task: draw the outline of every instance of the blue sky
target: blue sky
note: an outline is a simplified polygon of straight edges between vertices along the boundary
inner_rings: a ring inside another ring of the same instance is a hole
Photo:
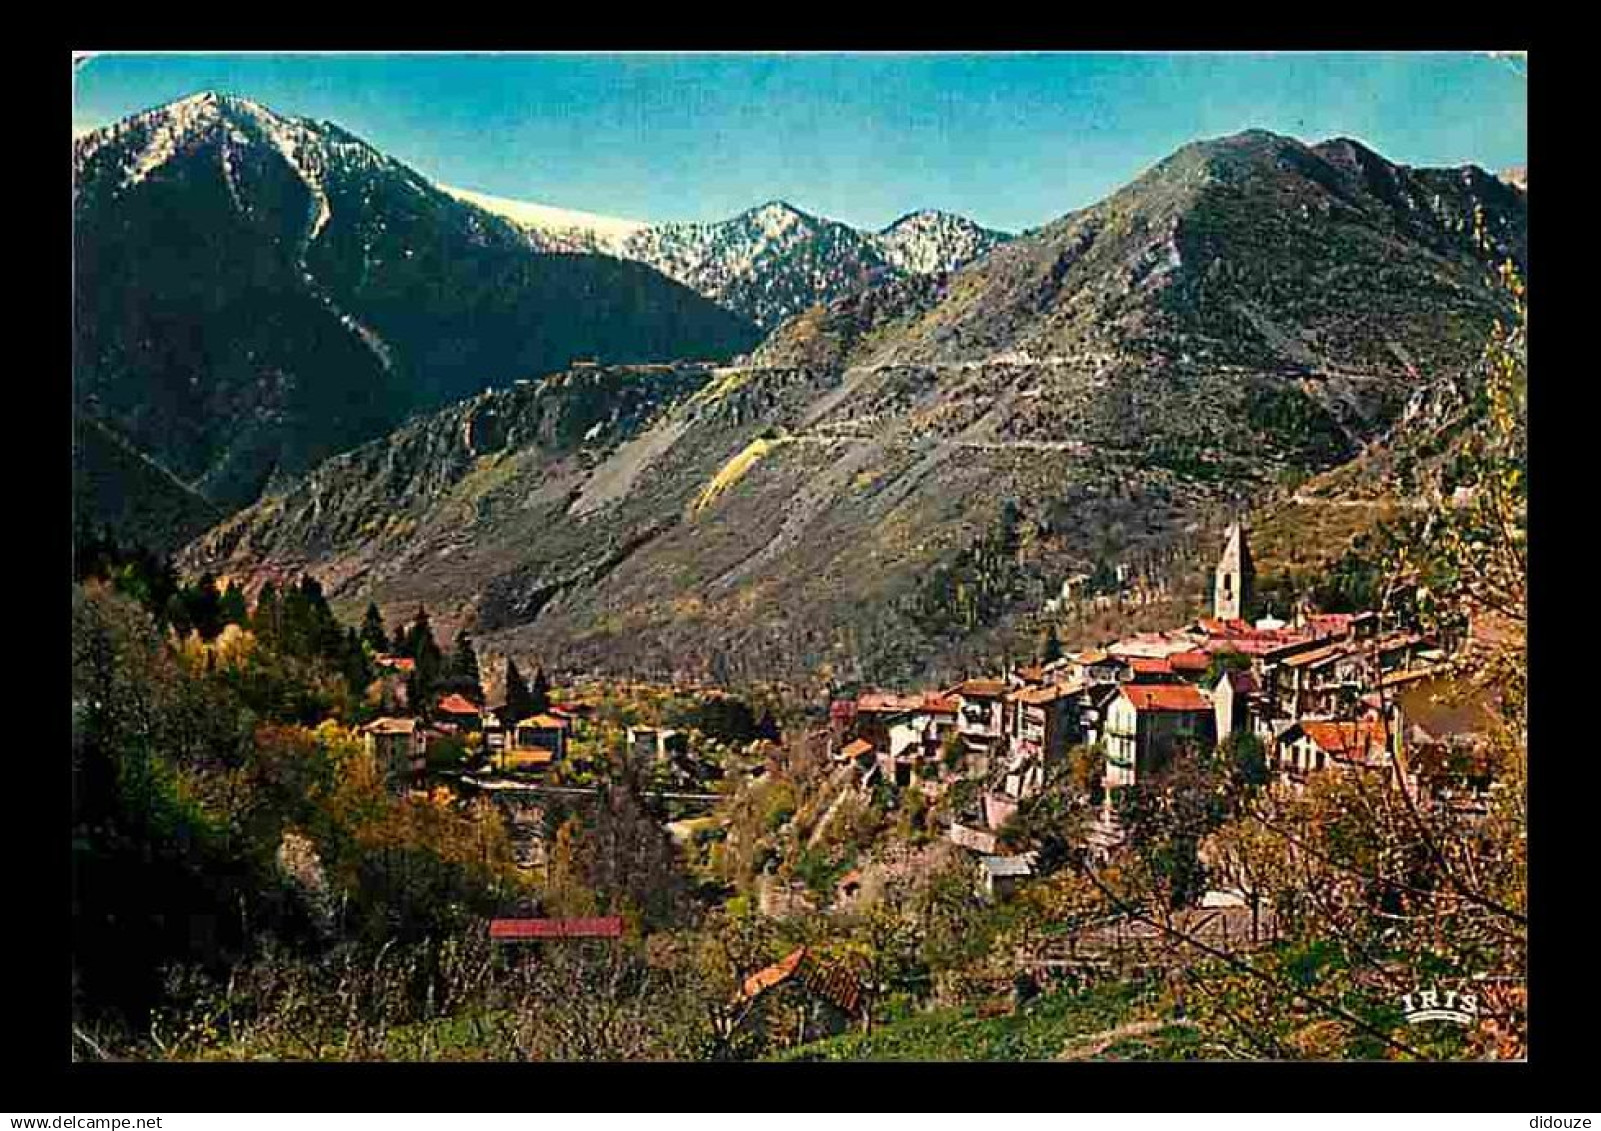
[[[940,208],[1016,232],[1094,202],[1186,142],[1258,126],[1311,142],[1338,135],[1356,137],[1392,160],[1415,165],[1479,164],[1493,170],[1526,163],[1527,87],[1519,66],[1483,53],[1365,53],[775,54],[99,55],[78,68],[73,86],[75,132],[206,88],[236,93],[286,113],[333,120],[432,178],[477,191],[646,221],[722,219],[772,198],[862,227],[880,227],[917,208]]]

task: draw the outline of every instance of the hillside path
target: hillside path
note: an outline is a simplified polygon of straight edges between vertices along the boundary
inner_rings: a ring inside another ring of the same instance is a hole
[[[1195,1022],[1180,1018],[1154,1018],[1130,1023],[1110,1029],[1076,1038],[1068,1043],[1058,1056],[1057,1060],[1084,1060],[1098,1055],[1117,1042],[1126,1038],[1144,1035],[1169,1028],[1183,1028],[1194,1029],[1198,1027]]]

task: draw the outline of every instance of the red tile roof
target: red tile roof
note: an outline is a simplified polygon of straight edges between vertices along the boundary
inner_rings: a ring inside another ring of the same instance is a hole
[[[1167,662],[1175,671],[1204,672],[1210,665],[1210,656],[1203,650],[1193,650],[1174,654],[1167,657]]]
[[[1136,677],[1143,675],[1173,675],[1175,671],[1167,659],[1134,656],[1127,659],[1127,664]]]
[[[439,700],[438,709],[443,713],[479,716],[480,711],[477,706],[460,694],[452,693]]]
[[[1372,720],[1359,722],[1327,720],[1305,720],[1298,724],[1301,731],[1319,747],[1331,755],[1347,757],[1362,755],[1372,746],[1384,748],[1386,741],[1386,730],[1382,723]]]
[[[1211,702],[1193,685],[1180,683],[1176,684],[1124,684],[1119,691],[1140,711],[1164,711],[1177,712],[1210,711],[1212,707]]]

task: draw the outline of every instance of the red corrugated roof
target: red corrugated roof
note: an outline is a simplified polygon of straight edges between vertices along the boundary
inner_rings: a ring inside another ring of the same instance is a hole
[[[1191,650],[1191,651],[1176,653],[1167,657],[1168,664],[1176,671],[1204,672],[1210,665],[1210,658],[1204,650]]]
[[[594,918],[536,919],[496,919],[490,921],[489,934],[492,939],[580,938],[619,938],[622,933],[622,919],[618,917],[599,917]]]
[[[946,694],[971,698],[1002,698],[1010,689],[1009,685],[1003,680],[977,678],[966,680],[950,689]]]
[[[1174,670],[1168,659],[1142,657],[1129,657],[1126,661],[1131,671],[1136,675],[1161,675],[1173,674]]]
[[[1126,684],[1121,687],[1120,693],[1130,701],[1138,711],[1210,711],[1213,705],[1194,685],[1180,683],[1176,684]]]

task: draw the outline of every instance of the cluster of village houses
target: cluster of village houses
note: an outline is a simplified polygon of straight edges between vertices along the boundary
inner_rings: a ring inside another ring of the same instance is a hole
[[[1484,710],[1441,705],[1434,689],[1449,679],[1451,657],[1442,642],[1384,626],[1375,612],[1324,614],[1303,610],[1289,622],[1270,617],[1250,623],[1240,615],[1252,599],[1253,569],[1245,529],[1231,524],[1214,579],[1213,615],[1170,631],[1135,634],[1098,648],[913,695],[873,691],[831,704],[829,757],[853,768],[864,790],[879,780],[937,795],[956,776],[984,781],[979,810],[950,825],[949,838],[975,855],[979,886],[987,894],[1001,894],[1031,877],[1031,858],[1002,854],[996,835],[1024,799],[1043,788],[1047,772],[1074,747],[1091,747],[1101,756],[1102,814],[1094,846],[1108,850],[1122,839],[1114,813],[1120,793],[1171,764],[1181,750],[1214,746],[1240,731],[1257,736],[1277,788],[1302,789],[1314,776],[1359,766],[1405,773],[1426,797],[1470,811],[1482,804],[1483,777],[1460,770],[1483,745]],[[366,743],[397,783],[419,779],[431,744],[480,734],[484,754],[495,771],[537,771],[563,760],[575,726],[592,707],[554,704],[529,718],[510,720],[502,709],[481,708],[459,693],[440,697],[428,721],[413,717],[383,717],[363,727]],[[636,726],[627,733],[628,750],[646,766],[682,750],[686,736],[668,729]],[[379,657],[401,677],[409,659]],[[1419,775],[1418,768],[1450,764],[1457,772]],[[954,747],[955,767],[944,765]]]
[[[519,720],[511,720],[503,707],[481,707],[459,692],[439,696],[428,720],[416,715],[383,716],[360,728],[366,746],[392,781],[400,785],[416,782],[426,770],[428,751],[439,744],[462,742],[470,735],[478,735],[489,766],[499,772],[540,770],[565,760],[575,728],[594,711],[587,703],[552,704],[544,711]],[[629,727],[625,740],[637,764],[648,765],[685,749],[687,736],[671,728]],[[378,656],[379,665],[403,677],[414,662],[404,657]]]
[[[1459,769],[1474,760],[1448,756],[1483,748],[1485,712],[1440,705],[1434,688],[1448,678],[1450,658],[1439,642],[1407,631],[1387,630],[1376,613],[1298,614],[1292,623],[1270,617],[1250,623],[1240,617],[1252,594],[1253,572],[1245,529],[1231,524],[1215,577],[1213,614],[1171,631],[1138,634],[1043,664],[1013,668],[994,678],[970,678],[942,690],[910,695],[870,692],[833,704],[831,757],[856,768],[863,787],[880,778],[935,794],[943,788],[938,767],[955,742],[963,775],[985,781],[981,811],[951,825],[949,838],[975,854],[981,890],[998,895],[1030,877],[1033,860],[999,853],[996,833],[1075,745],[1101,751],[1102,812],[1092,846],[1105,850],[1120,841],[1114,807],[1121,791],[1164,769],[1183,748],[1210,747],[1243,730],[1259,738],[1276,788],[1302,790],[1314,776],[1358,767],[1385,768],[1408,775],[1409,788],[1419,784],[1418,766],[1453,765],[1458,773],[1425,775],[1426,795],[1469,811],[1481,803],[1482,776]]]

